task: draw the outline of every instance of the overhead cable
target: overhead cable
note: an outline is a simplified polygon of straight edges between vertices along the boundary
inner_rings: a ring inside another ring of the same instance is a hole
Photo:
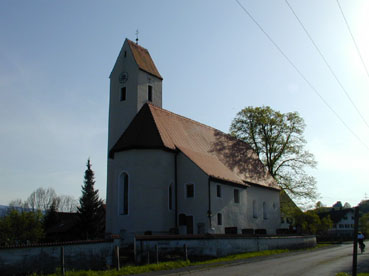
[[[285,1],[287,5],[294,15],[302,28],[317,51],[323,60],[329,70],[349,100],[351,104],[355,109],[365,124],[368,129],[369,129],[369,125],[360,111],[354,102],[351,98],[349,94],[340,81],[325,57],[317,45],[296,13],[288,1],[289,0],[285,0]]]
[[[326,106],[337,118],[352,135],[368,150],[369,150],[369,148],[360,138],[345,122],[339,115],[329,104],[321,95],[318,91],[312,84],[298,68],[292,61],[278,45],[264,29],[251,14],[239,1],[240,0],[235,0],[240,7],[248,16],[254,23],[264,34],[273,45],[295,70],[300,76],[309,86]]]
[[[352,32],[344,13],[342,8],[339,2],[339,0],[336,0],[339,8],[341,12],[343,18],[345,22],[347,28],[351,36],[353,42],[355,46],[357,52],[360,58],[362,64],[366,72],[368,79],[369,77],[369,73],[362,56],[358,46]]]

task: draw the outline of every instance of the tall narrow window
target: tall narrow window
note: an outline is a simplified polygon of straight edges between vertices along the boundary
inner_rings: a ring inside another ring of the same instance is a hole
[[[218,225],[222,225],[222,215],[223,214],[219,213],[217,215],[217,223]]]
[[[124,57],[127,57],[127,51],[124,51]]]
[[[123,87],[121,88],[120,101],[125,101],[126,99],[126,87]]]
[[[267,216],[267,209],[266,202],[263,202],[263,218],[265,219],[269,218]]]
[[[150,85],[148,85],[148,101],[152,102],[152,86]]]
[[[194,196],[194,185],[192,184],[187,184],[186,187],[186,197],[189,198],[193,198]]]
[[[253,218],[257,218],[256,202],[254,199],[253,202]]]
[[[238,189],[234,189],[234,201],[235,203],[239,203],[239,190]]]
[[[217,197],[221,197],[221,186],[219,185],[217,185]]]
[[[169,210],[172,210],[172,185],[170,185],[168,191],[168,204]]]
[[[128,187],[129,189],[128,182],[128,175],[127,173],[123,173],[120,175],[119,184],[119,192],[118,190],[119,198],[119,212],[121,215],[125,215],[128,214],[128,192],[129,194]]]

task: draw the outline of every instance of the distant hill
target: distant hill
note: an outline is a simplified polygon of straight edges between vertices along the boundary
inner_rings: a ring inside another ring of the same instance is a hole
[[[0,205],[0,217],[4,216],[6,213],[9,207],[10,206]]]

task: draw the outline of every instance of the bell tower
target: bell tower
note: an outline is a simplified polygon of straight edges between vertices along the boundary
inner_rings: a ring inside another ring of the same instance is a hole
[[[108,152],[112,148],[128,126],[134,117],[145,103],[148,102],[162,108],[162,78],[155,65],[147,49],[142,47],[136,43],[126,39],[120,52],[116,62],[110,75],[110,92],[109,109]]]
[[[107,204],[106,211],[106,235],[120,233],[113,233],[113,229],[117,228],[116,213],[119,211],[113,206],[117,206],[117,196],[118,191],[117,184],[117,177],[115,168],[116,164],[114,159],[109,158],[109,153],[143,105],[148,102],[162,108],[162,78],[155,65],[147,49],[140,46],[136,43],[126,39],[122,47],[112,71],[110,75],[109,123],[108,130],[108,149],[107,172],[107,196],[106,200]]]

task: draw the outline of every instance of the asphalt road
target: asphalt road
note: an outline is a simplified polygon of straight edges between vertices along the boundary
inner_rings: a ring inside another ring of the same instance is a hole
[[[227,275],[234,276],[242,275],[265,276],[292,276],[296,275],[300,276],[305,275],[311,276],[322,275],[333,276],[340,272],[350,272],[352,263],[352,244],[345,244],[338,246],[315,250],[284,254],[257,260],[249,260],[243,263],[231,264],[216,267],[206,268],[194,271],[183,271],[170,274],[171,275],[182,275],[191,274],[191,276],[204,276],[208,275],[217,276],[222,276]],[[369,272],[369,251],[358,255],[358,272]]]

